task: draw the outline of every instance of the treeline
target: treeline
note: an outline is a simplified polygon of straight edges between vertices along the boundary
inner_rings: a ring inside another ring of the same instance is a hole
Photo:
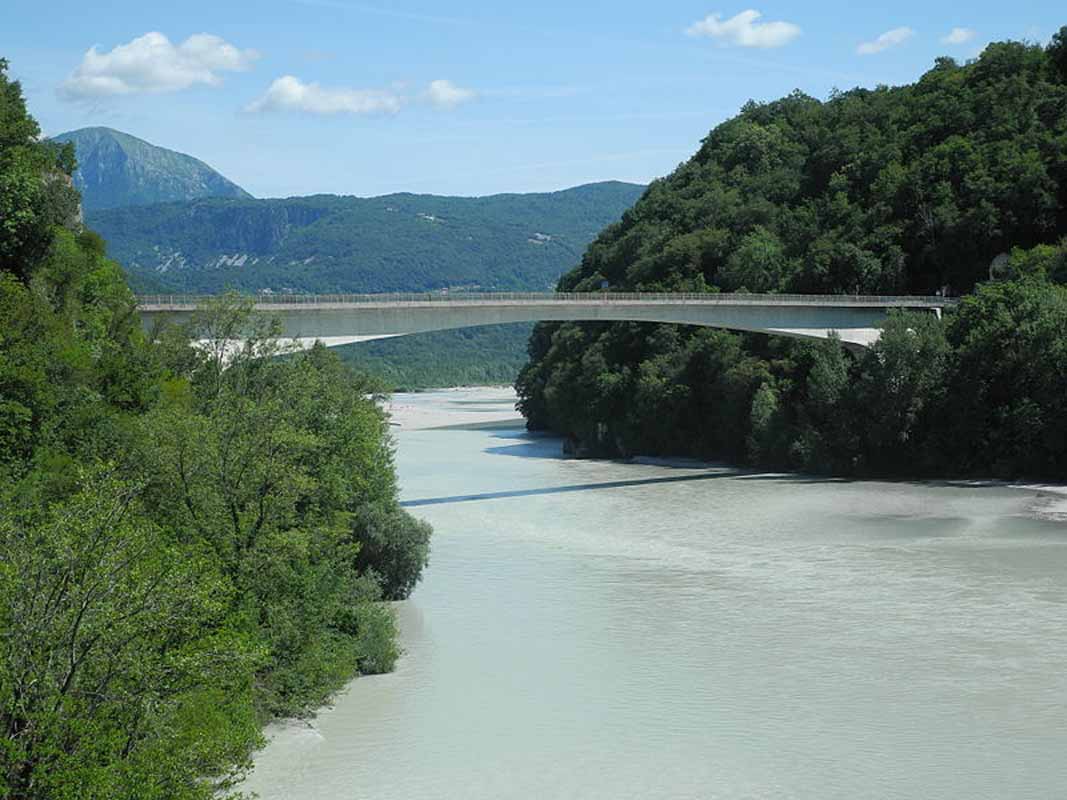
[[[975,293],[944,318],[908,315],[891,319],[878,346],[857,358],[834,342],[815,344],[721,331],[657,325],[554,324],[537,326],[529,344],[530,360],[517,381],[521,407],[532,428],[551,428],[572,438],[579,452],[684,454],[767,466],[861,475],[986,475],[1067,478],[1067,297],[1067,181],[1067,27],[1046,48],[1012,42],[993,44],[968,65],[941,58],[915,85],[838,93],[824,103],[797,93],[771,104],[748,104],[739,116],[712,130],[695,157],[649,189],[633,209],[592,244],[579,267],[561,280],[559,290],[596,290],[606,279],[614,289],[844,293]]]
[[[144,333],[120,268],[105,257],[104,241],[80,225],[72,149],[39,142],[39,130],[0,59],[0,796],[22,800],[188,800],[226,795],[247,766],[267,718],[310,711],[355,674],[389,671],[398,654],[394,621],[386,601],[410,593],[427,559],[430,528],[400,510],[386,419],[375,402],[376,384],[346,368],[324,348],[276,359],[270,323],[253,319],[244,305],[223,299],[188,328]],[[240,333],[244,346],[226,345]]]

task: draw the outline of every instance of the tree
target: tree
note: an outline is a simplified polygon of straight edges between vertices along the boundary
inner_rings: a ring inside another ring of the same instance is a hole
[[[54,227],[58,225],[78,226],[78,196],[69,180],[75,164],[72,149],[58,148],[38,142],[39,126],[27,112],[19,83],[7,77],[8,62],[0,58],[0,267],[25,280],[34,263],[44,255],[51,242]]]
[[[140,489],[105,473],[83,474],[77,494],[49,509],[28,509],[5,498],[0,517],[0,690],[0,788],[11,798],[209,798],[219,783],[197,781],[197,775],[215,775],[225,784],[260,738],[251,708],[249,672],[260,656],[240,635],[221,630],[230,590],[203,553],[174,542],[148,521],[140,505]],[[188,737],[180,722],[194,714],[201,726],[196,737]],[[207,708],[222,702],[236,711],[232,716],[211,715]]]
[[[1029,476],[1059,479],[1067,475],[1067,326],[1067,289],[1036,280],[983,285],[972,297],[965,298],[949,323],[946,336],[955,353],[949,377],[949,400],[952,412],[942,442],[946,462],[961,472],[987,471],[1001,477]]]
[[[794,461],[805,468],[820,471],[847,472],[854,468],[857,451],[856,429],[852,424],[850,358],[838,338],[833,335],[828,339],[811,344],[809,352],[810,364],[808,368],[798,416],[801,431],[791,454]]]
[[[1067,239],[1063,239],[1058,246],[1042,244],[1027,250],[1020,248],[1013,248],[1008,265],[1011,276],[1017,279],[1028,279],[1047,280],[1061,284],[1067,284]]]
[[[143,417],[144,447],[139,457],[160,524],[181,526],[188,538],[213,552],[218,567],[235,585],[241,612],[251,623],[251,633],[269,655],[258,677],[260,706],[271,714],[291,713],[319,702],[348,679],[364,659],[376,669],[386,669],[395,657],[381,632],[393,630],[371,607],[378,599],[405,597],[418,581],[427,558],[430,527],[409,517],[399,509],[387,423],[376,401],[377,385],[343,366],[337,357],[320,344],[308,351],[278,352],[276,323],[255,317],[246,301],[223,297],[195,318],[187,337],[202,343],[194,352],[172,349],[165,364],[172,375],[160,406]]]
[[[729,291],[741,289],[754,292],[773,292],[780,288],[788,268],[782,244],[774,234],[762,226],[758,226],[743,238],[737,248],[729,257],[725,266],[719,273],[719,281],[723,288]]]
[[[352,521],[352,537],[359,546],[356,562],[356,568],[374,576],[381,586],[383,597],[388,600],[401,600],[407,598],[421,577],[422,571],[428,563],[431,528],[428,523],[416,519],[402,509],[381,504],[368,504],[357,510]]]
[[[1016,42],[995,43],[966,65],[942,58],[913,85],[834,92],[825,103],[796,93],[773,102],[746,104],[738,115],[711,130],[693,157],[653,185],[619,222],[605,229],[558,287],[562,292],[588,287],[601,276],[619,290],[735,290],[846,294],[979,294],[986,321],[967,307],[944,323],[930,317],[889,321],[882,342],[860,361],[835,344],[780,343],[764,337],[635,324],[545,326],[539,330],[517,387],[531,426],[551,428],[571,438],[575,453],[673,453],[781,464],[783,451],[794,467],[852,474],[953,473],[1051,474],[1059,471],[1064,457],[1058,423],[1064,387],[1051,284],[1067,280],[1062,241],[1067,234],[1067,83],[1062,70],[1067,36],[1064,28],[1047,48]],[[995,290],[980,287],[995,256],[1012,252],[1007,276],[1020,284]],[[1021,287],[1043,282],[1044,302]]]
[[[856,407],[862,410],[862,441],[864,470],[885,474],[915,475],[923,466],[938,416],[948,410],[944,407],[950,353],[942,321],[930,313],[904,313],[892,315],[883,326],[879,340],[866,353],[860,363],[853,390],[856,396]]]
[[[1048,50],[1048,54],[1060,80],[1067,82],[1067,26],[1063,26],[1052,38]]]
[[[425,563],[430,529],[400,512],[388,428],[374,383],[348,370],[323,347],[290,354],[276,342],[277,323],[252,317],[247,303],[224,297],[189,328],[170,327],[145,335],[120,267],[106,258],[104,240],[71,221],[66,171],[74,168],[72,152],[36,142],[38,130],[0,62],[0,795],[17,800],[208,800],[228,791],[261,741],[259,726],[273,714],[307,713],[357,673],[390,670],[398,654],[393,613],[380,599],[409,592]],[[387,522],[361,557],[356,518],[368,518],[372,506]]]

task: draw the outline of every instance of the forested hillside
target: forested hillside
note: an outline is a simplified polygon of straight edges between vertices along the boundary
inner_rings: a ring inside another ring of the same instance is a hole
[[[93,127],[62,133],[53,137],[56,142],[74,144],[78,166],[73,175],[75,187],[79,190],[85,211],[212,197],[250,198],[248,193],[201,161],[188,155],[156,146],[123,132],[103,127]]]
[[[79,223],[73,148],[39,140],[39,129],[0,59],[0,797],[24,800],[202,800],[226,797],[261,741],[261,725],[275,715],[307,713],[355,674],[389,671],[398,653],[390,600],[408,596],[428,557],[429,527],[399,508],[387,422],[375,401],[376,383],[351,372],[324,348],[275,359],[270,322],[250,318],[247,307],[224,298],[192,326],[146,338],[119,265],[106,257],[103,239]],[[248,335],[243,350],[226,352],[236,330]],[[191,347],[191,336],[208,342],[207,348]]]
[[[880,344],[858,360],[834,343],[812,344],[673,326],[546,324],[535,329],[518,389],[531,428],[549,427],[572,437],[578,450],[593,453],[681,453],[768,465],[859,474],[987,474],[1067,477],[1067,289],[1067,188],[1067,32],[1064,28],[1047,48],[1014,42],[995,43],[967,65],[943,57],[914,85],[837,92],[824,103],[799,93],[768,104],[749,103],[735,118],[713,129],[693,158],[650,187],[633,209],[596,239],[577,268],[560,281],[559,290],[595,290],[607,279],[614,289],[844,293],[976,293],[942,323],[932,318],[900,317],[890,322]]]
[[[292,291],[318,293],[411,291],[476,288],[488,290],[547,290],[580,259],[581,252],[604,226],[618,219],[639,196],[644,187],[621,183],[600,183],[553,193],[463,198],[404,194],[373,198],[322,196],[281,200],[209,200],[87,213],[89,223],[107,238],[110,252],[123,266],[138,292]],[[433,333],[341,348],[342,359],[382,378],[389,389],[513,382],[524,360],[528,325]]]
[[[548,289],[577,262],[587,242],[634,203],[643,188],[632,184],[601,183],[550,193],[467,198],[404,194],[365,198],[325,195],[273,200],[205,200],[89,213],[86,220],[108,240],[111,254],[125,267],[135,284],[167,291],[215,293],[231,288],[317,293],[415,291],[479,287],[486,290]]]

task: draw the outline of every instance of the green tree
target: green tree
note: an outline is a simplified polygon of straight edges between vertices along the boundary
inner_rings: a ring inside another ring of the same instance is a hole
[[[359,545],[356,567],[361,571],[374,576],[380,585],[385,599],[398,600],[407,598],[419,580],[429,558],[430,526],[397,507],[376,503],[363,505],[352,518],[352,537]]]
[[[260,725],[273,714],[307,713],[354,675],[391,669],[399,653],[395,620],[382,595],[403,596],[415,585],[427,560],[429,528],[400,512],[388,429],[375,382],[350,371],[322,347],[289,354],[276,342],[277,323],[251,317],[247,304],[224,297],[189,328],[168,327],[144,334],[132,295],[100,237],[81,228],[72,214],[67,174],[74,164],[70,151],[36,143],[37,128],[0,62],[0,795],[17,800],[193,800],[227,796],[261,740]],[[389,522],[363,539],[359,520],[371,518],[371,507]]]
[[[963,472],[985,472],[1004,477],[1030,476],[1056,478],[1067,476],[1067,337],[1067,289],[1036,280],[989,285],[964,300],[948,325],[947,338],[955,353],[949,378],[950,413],[942,442],[945,461],[951,469]]]
[[[937,417],[947,410],[944,406],[950,353],[942,322],[932,313],[893,314],[885,323],[879,341],[863,356],[852,390],[855,394],[857,408],[862,410],[863,465],[865,470],[885,474],[914,475],[923,468]]]
[[[236,586],[239,610],[269,657],[258,677],[260,707],[270,713],[293,713],[321,701],[360,668],[368,638],[359,621],[382,627],[376,612],[368,610],[378,599],[405,597],[418,580],[428,557],[429,528],[399,510],[387,422],[377,403],[377,385],[344,367],[336,356],[320,345],[308,351],[280,353],[274,323],[254,317],[246,301],[224,297],[196,318],[187,337],[202,343],[195,352],[174,348],[165,365],[173,375],[157,408],[143,417],[145,479],[161,524],[178,525],[214,553],[220,569]],[[393,660],[379,648],[366,656],[380,668]]]
[[[1067,284],[1067,239],[1063,239],[1058,246],[1043,244],[1027,250],[1016,248],[1012,250],[1007,267],[1014,278],[1046,280],[1061,284]]]
[[[42,257],[50,244],[55,226],[60,225],[76,226],[78,221],[78,196],[69,180],[75,165],[72,148],[58,148],[38,141],[40,132],[36,122],[27,112],[20,84],[7,78],[8,61],[0,58],[0,266],[24,279],[35,261]]]
[[[1063,26],[1052,38],[1048,50],[1051,61],[1058,74],[1060,80],[1067,82],[1067,26]]]
[[[731,291],[741,289],[754,292],[772,292],[779,289],[788,270],[788,266],[782,244],[774,234],[762,226],[758,226],[743,238],[735,251],[728,257],[726,265],[719,273],[719,280],[724,289]]]
[[[643,197],[590,245],[578,266],[559,281],[558,290],[594,289],[605,278],[618,290],[778,291],[855,294],[965,294],[982,286],[994,256],[1012,253],[1009,269],[998,274],[1020,282],[978,292],[985,322],[968,305],[945,324],[929,317],[888,321],[882,342],[862,359],[854,359],[837,344],[782,343],[772,338],[632,323],[538,326],[517,389],[530,427],[551,428],[570,438],[573,451],[587,454],[677,453],[855,474],[951,473],[1054,474],[1062,469],[1060,339],[1054,335],[1056,284],[1066,279],[1062,241],[1067,229],[1067,83],[1062,69],[1067,28],[1046,48],[1019,42],[994,43],[966,65],[942,57],[913,85],[834,91],[825,102],[796,93],[772,102],[746,104],[738,115],[711,130],[691,159],[650,186]],[[1049,365],[1043,378],[1018,362],[1024,353],[1030,365]],[[977,352],[999,366],[981,365]]]
[[[260,656],[250,642],[220,628],[229,604],[230,590],[205,553],[176,543],[149,521],[140,505],[140,489],[106,474],[85,474],[76,495],[47,509],[26,509],[6,497],[0,517],[0,723],[0,782],[6,798],[208,798],[219,783],[199,781],[200,776],[216,776],[225,784],[260,738],[254,715],[241,712],[239,698],[250,698],[249,672]],[[210,714],[207,707],[221,702],[238,708],[232,716]],[[187,717],[202,727],[191,737],[181,724]]]

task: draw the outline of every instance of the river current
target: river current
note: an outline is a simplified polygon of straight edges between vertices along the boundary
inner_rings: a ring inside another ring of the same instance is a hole
[[[411,600],[396,605],[405,653],[393,674],[358,679],[314,720],[275,725],[244,789],[269,800],[563,800],[798,798],[803,800],[1067,798],[1067,522],[1046,494],[1011,488],[828,480],[792,475],[752,474],[695,464],[622,463],[563,459],[559,439],[528,435],[513,417],[511,392],[484,389],[398,396],[397,461],[404,503],[436,528],[430,566]]]

